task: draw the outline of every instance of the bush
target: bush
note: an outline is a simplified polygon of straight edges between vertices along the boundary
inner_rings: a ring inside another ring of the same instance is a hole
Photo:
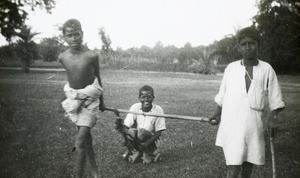
[[[44,38],[38,46],[39,52],[43,60],[49,62],[58,60],[57,59],[59,54],[67,48],[61,43],[59,41],[57,37],[53,37],[51,38]]]

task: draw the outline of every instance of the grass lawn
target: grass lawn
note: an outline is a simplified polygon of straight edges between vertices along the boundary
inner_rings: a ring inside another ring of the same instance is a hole
[[[76,133],[76,127],[68,120],[63,117],[64,112],[60,104],[65,98],[62,88],[66,81],[65,72],[33,72],[26,74],[16,71],[0,70],[0,136],[1,142],[0,177],[72,177],[76,153],[71,153]],[[144,165],[140,163],[130,164],[123,161],[121,156],[125,149],[122,145],[123,139],[114,129],[115,115],[111,112],[106,111],[101,114],[101,118],[92,132],[94,139],[94,147],[101,177],[180,177],[224,177],[226,170],[222,150],[214,145],[217,127],[202,122],[167,119],[167,131],[163,133],[162,161],[154,164]],[[194,116],[210,116],[215,108],[213,101],[214,96],[217,92],[220,84],[221,76],[173,73],[122,71],[102,70],[101,74],[105,91],[104,97],[106,106],[123,109],[128,109],[133,103],[138,102],[138,89],[145,84],[153,86],[155,90],[155,102],[161,106],[167,114],[176,114]],[[279,76],[287,108],[278,118],[279,129],[275,141],[278,177],[300,177],[300,145],[299,141],[300,129],[300,89],[300,76]],[[266,162],[264,166],[255,167],[252,177],[271,177],[272,173],[269,143],[267,140],[266,145]],[[90,178],[89,167],[87,167],[85,176]]]

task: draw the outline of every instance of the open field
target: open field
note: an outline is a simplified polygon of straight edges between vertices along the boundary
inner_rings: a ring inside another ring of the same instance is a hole
[[[25,74],[18,71],[0,70],[0,139],[1,143],[0,152],[1,156],[0,163],[0,177],[72,177],[75,154],[71,152],[76,132],[75,126],[69,121],[63,118],[64,113],[60,103],[65,97],[62,89],[66,81],[65,72],[33,72]],[[92,131],[94,138],[94,147],[99,168],[102,177],[160,177],[164,178],[183,177],[224,177],[226,170],[222,150],[214,145],[217,127],[202,122],[167,119],[167,130],[163,135],[163,161],[151,165],[135,164],[129,164],[123,161],[121,156],[125,149],[122,145],[122,138],[114,129],[115,116],[112,112],[105,111],[96,126]],[[213,76],[191,74],[102,70],[101,74],[105,91],[104,95],[106,106],[124,109],[128,109],[133,103],[138,102],[138,88],[145,84],[153,86],[155,90],[155,103],[160,104],[166,113],[195,116],[210,116],[214,110],[213,96],[217,93],[220,84],[221,76]],[[300,173],[300,106],[300,76],[279,76],[287,108],[278,118],[279,128],[275,142],[278,177],[299,177]],[[271,177],[272,173],[269,144],[267,140],[266,145],[266,166],[255,167],[253,177]],[[86,177],[91,177],[87,172]]]

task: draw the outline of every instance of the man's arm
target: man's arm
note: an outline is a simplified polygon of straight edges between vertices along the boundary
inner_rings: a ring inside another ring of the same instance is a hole
[[[211,124],[214,125],[218,125],[221,119],[222,107],[221,107],[218,105],[212,117],[210,117],[210,120],[209,118]]]
[[[229,64],[225,69],[224,73],[219,90],[218,94],[215,96],[214,100],[217,105],[217,106],[214,113],[210,119],[210,123],[213,125],[218,125],[221,119],[222,107],[223,99],[226,91],[226,87],[228,79],[228,76],[229,78],[231,72],[230,72],[232,67],[229,67]]]
[[[282,99],[282,93],[280,87],[279,82],[277,78],[276,74],[273,68],[271,66],[269,73],[268,80],[268,84],[267,89],[268,87],[268,93],[269,105],[271,112],[268,118],[268,130],[271,131],[275,129],[275,124],[278,113],[282,111],[285,107],[285,105]]]
[[[94,54],[93,59],[93,65],[96,78],[97,77],[99,85],[103,88],[100,76],[99,58],[97,54]],[[100,103],[99,105],[99,109],[103,112],[105,109],[103,94],[103,92],[102,92],[99,98]]]
[[[285,108],[279,108],[277,109],[276,109],[272,111],[271,112],[268,118],[268,130],[271,131],[276,128],[275,124],[277,117],[278,113],[279,113]]]

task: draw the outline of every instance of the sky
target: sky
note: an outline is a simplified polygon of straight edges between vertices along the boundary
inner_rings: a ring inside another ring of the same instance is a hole
[[[115,50],[118,46],[123,49],[127,49],[133,47],[140,47],[144,45],[152,47],[159,41],[165,46],[170,45],[181,47],[189,41],[192,46],[207,45],[223,38],[227,35],[234,34],[239,29],[251,25],[251,18],[257,14],[256,0],[55,0],[56,5],[51,14],[46,13],[45,10],[37,10],[30,13],[27,23],[31,26],[33,31],[42,33],[36,37],[36,41],[46,37],[58,36],[61,32],[58,30],[58,26],[63,24],[67,20],[71,18],[75,18],[81,21],[84,34],[84,40],[91,49],[97,48],[101,48],[102,43],[98,33],[100,28],[104,27],[106,34],[108,34],[112,42],[112,46]]]

